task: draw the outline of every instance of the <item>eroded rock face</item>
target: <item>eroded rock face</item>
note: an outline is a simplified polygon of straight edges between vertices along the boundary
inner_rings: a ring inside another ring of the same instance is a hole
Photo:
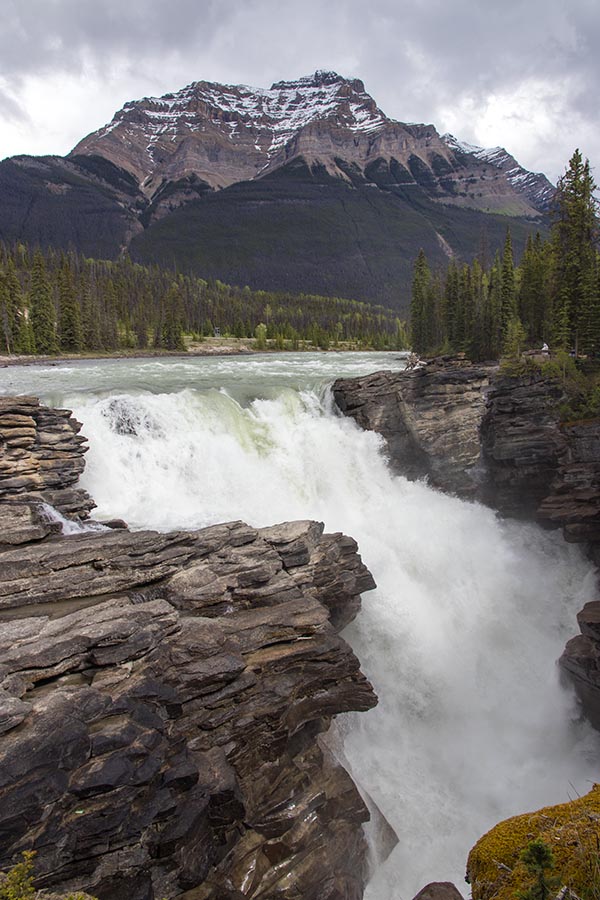
[[[565,539],[572,542],[589,542],[596,563],[600,565],[600,420],[596,419],[565,424],[560,429],[566,445],[566,452],[560,457],[560,464],[548,494],[542,501],[537,514],[541,519],[562,525]]]
[[[386,439],[391,464],[395,471],[412,479],[426,476],[433,485],[462,496],[473,496],[478,492],[480,479],[479,468],[480,454],[479,429],[484,410],[484,388],[488,386],[490,367],[471,366],[463,360],[435,360],[417,369],[396,372],[380,372],[362,378],[338,379],[333,386],[334,399],[342,411],[355,419],[361,427],[375,431]]]
[[[568,641],[559,662],[562,669],[571,679],[586,715],[595,728],[600,729],[600,601],[589,601],[578,614],[577,618],[581,633]]]
[[[32,400],[3,402],[9,416],[31,415],[27,428],[27,446],[4,445],[0,573],[0,868],[15,862],[24,849],[35,849],[39,886],[64,892],[84,889],[101,900],[152,900],[183,895],[206,900],[248,897],[360,899],[367,874],[367,848],[361,825],[369,814],[348,774],[318,741],[333,714],[371,708],[377,700],[354,655],[336,631],[357,612],[361,592],[375,586],[351,538],[324,534],[321,523],[299,522],[257,530],[237,521],[199,531],[170,534],[105,530],[64,536],[40,514],[41,504],[71,488],[83,449],[77,426],[66,412],[45,410]],[[10,462],[27,459],[28,467],[10,486]],[[61,439],[47,445],[38,437],[51,423]],[[47,480],[36,463],[46,461]]]
[[[412,900],[463,900],[462,895],[453,883],[447,882],[434,882],[425,886]]]

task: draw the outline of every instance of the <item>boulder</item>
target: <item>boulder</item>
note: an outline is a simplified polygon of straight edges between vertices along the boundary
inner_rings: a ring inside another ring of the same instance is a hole
[[[463,900],[463,896],[452,882],[434,882],[425,886],[412,900]]]
[[[600,785],[594,785],[589,793],[572,801],[510,818],[498,824],[483,836],[470,852],[467,864],[467,880],[470,884],[473,900],[511,900],[527,893],[534,880],[520,856],[531,841],[539,840],[549,847],[554,856],[554,867],[546,875],[556,880],[557,888],[550,896],[587,897],[590,888],[597,884],[597,876],[600,809]],[[560,890],[564,885],[569,889],[564,893]]]

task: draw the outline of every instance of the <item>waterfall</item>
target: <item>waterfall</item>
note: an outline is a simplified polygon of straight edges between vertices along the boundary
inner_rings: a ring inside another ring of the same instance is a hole
[[[504,817],[583,795],[597,776],[600,736],[579,720],[572,692],[560,684],[555,662],[568,638],[577,632],[576,611],[595,594],[593,570],[577,548],[536,526],[502,520],[481,505],[461,501],[389,473],[381,440],[336,413],[323,386],[337,376],[404,364],[354,356],[290,354],[258,360],[115,361],[9,371],[2,391],[39,392],[47,402],[72,408],[91,444],[81,485],[96,499],[98,518],[123,518],[134,528],[194,528],[238,518],[258,527],[296,518],[313,518],[353,536],[379,587],[364,596],[362,613],[345,632],[381,700],[375,711],[338,719],[354,778],[382,809],[401,841],[367,890],[369,900],[409,900],[429,880],[451,880],[467,894],[463,879],[467,852],[480,835]]]
[[[324,520],[327,530],[342,530],[357,538],[363,558],[374,574],[379,588],[364,597],[362,614],[346,632],[381,700],[377,710],[348,717],[342,723],[346,754],[357,780],[382,809],[401,841],[369,889],[372,900],[409,899],[429,880],[453,880],[461,888],[467,851],[478,837],[501,818],[585,793],[597,769],[598,736],[579,721],[571,691],[561,687],[555,663],[567,638],[576,631],[575,613],[593,592],[593,571],[578,549],[533,525],[504,521],[479,504],[464,502],[389,473],[380,439],[334,413],[326,395],[284,388],[243,405],[224,389],[88,398],[75,408],[91,444],[82,484],[98,501],[100,516],[120,516],[135,527],[190,528],[240,518],[257,527],[296,517]]]

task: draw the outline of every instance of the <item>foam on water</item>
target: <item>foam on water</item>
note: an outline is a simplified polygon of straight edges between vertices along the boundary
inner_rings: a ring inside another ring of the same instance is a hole
[[[98,517],[122,517],[133,526],[163,529],[198,526],[239,518],[259,527],[292,518],[316,518],[355,537],[379,588],[364,597],[362,613],[346,632],[381,700],[371,713],[344,717],[345,751],[358,781],[374,798],[399,835],[399,845],[368,889],[369,900],[408,900],[429,880],[453,880],[461,889],[467,852],[477,838],[501,818],[584,793],[598,776],[599,736],[578,720],[572,694],[560,686],[555,662],[567,638],[578,631],[574,615],[594,591],[592,568],[577,549],[535,526],[503,521],[481,505],[465,503],[389,473],[379,438],[334,413],[327,396],[317,390],[283,386],[275,375],[260,391],[260,399],[248,400],[248,389],[189,388],[164,394],[125,390],[60,395],[60,403],[72,407],[91,443],[82,483],[98,501]]]

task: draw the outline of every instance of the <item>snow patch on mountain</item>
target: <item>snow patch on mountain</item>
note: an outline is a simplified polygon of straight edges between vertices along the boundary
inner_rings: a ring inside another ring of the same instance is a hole
[[[460,141],[452,135],[448,133],[442,135],[442,139],[450,149],[469,155],[483,163],[493,166],[501,171],[514,188],[530,197],[540,208],[549,207],[554,196],[555,188],[543,174],[531,172],[525,169],[502,147],[485,148]]]
[[[257,88],[245,85],[224,85],[208,82],[194,82],[177,92],[127,103],[97,135],[104,136],[127,121],[141,128],[150,136],[146,151],[152,156],[155,144],[161,136],[167,138],[202,127],[202,120],[208,120],[221,127],[226,126],[232,139],[246,129],[256,134],[255,147],[273,155],[304,127],[320,120],[335,120],[336,124],[355,132],[372,132],[384,126],[390,121],[376,105],[359,80],[348,80],[334,73],[318,70],[314,75],[276,83],[269,89]]]

